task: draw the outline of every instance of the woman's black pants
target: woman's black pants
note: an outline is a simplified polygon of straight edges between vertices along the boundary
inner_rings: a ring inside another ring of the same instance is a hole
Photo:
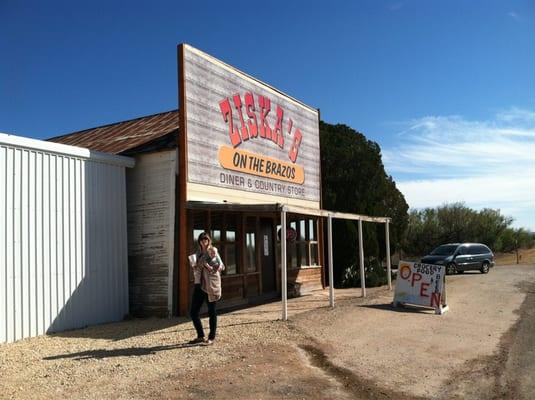
[[[195,284],[192,300],[190,315],[199,338],[204,337],[204,332],[200,317],[199,316],[199,312],[204,302],[206,301],[208,307],[209,321],[210,332],[209,333],[208,339],[214,340],[216,335],[217,321],[216,306],[216,302],[208,302],[208,294],[202,290],[200,284]]]

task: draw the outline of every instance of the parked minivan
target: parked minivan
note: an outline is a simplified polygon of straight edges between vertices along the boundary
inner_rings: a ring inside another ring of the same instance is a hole
[[[461,273],[468,270],[478,270],[482,273],[488,273],[490,267],[494,267],[494,254],[486,245],[478,243],[453,243],[451,244],[445,244],[437,247],[432,252],[421,259],[422,263],[441,265],[446,265],[446,274],[450,275],[457,273]]]

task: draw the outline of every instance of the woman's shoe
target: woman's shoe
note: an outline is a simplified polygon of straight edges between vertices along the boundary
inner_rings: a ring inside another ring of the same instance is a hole
[[[212,345],[214,343],[215,339],[209,339],[205,341],[205,345]]]
[[[203,337],[199,337],[195,339],[189,341],[188,344],[196,344],[205,343],[206,341],[207,340]]]

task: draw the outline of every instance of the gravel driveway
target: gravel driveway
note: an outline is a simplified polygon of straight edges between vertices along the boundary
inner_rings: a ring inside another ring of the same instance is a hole
[[[432,312],[391,308],[392,293],[384,288],[370,289],[366,299],[360,298],[360,290],[336,290],[336,309],[327,308],[327,291],[291,300],[289,310],[290,322],[280,322],[280,302],[273,303],[221,315],[217,342],[212,346],[191,346],[186,343],[195,335],[191,323],[185,319],[152,319],[127,321],[0,345],[0,398],[154,399],[158,398],[279,399],[335,398],[339,399],[496,398],[532,398],[535,393],[529,377],[535,373],[535,355],[525,350],[534,349],[533,304],[535,266],[494,267],[488,275],[476,273],[448,277],[447,286],[450,311],[441,317]],[[524,374],[515,373],[521,367]]]

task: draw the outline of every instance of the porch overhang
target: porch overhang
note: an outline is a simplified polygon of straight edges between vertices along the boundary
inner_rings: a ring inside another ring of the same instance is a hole
[[[332,241],[332,219],[338,219],[353,220],[358,222],[358,237],[359,259],[361,282],[361,293],[364,298],[366,294],[362,223],[362,222],[381,223],[385,223],[386,251],[388,289],[392,291],[389,228],[391,218],[387,217],[379,217],[348,213],[319,209],[310,208],[277,203],[273,204],[250,204],[224,203],[193,201],[186,202],[186,209],[197,210],[236,211],[245,212],[253,212],[257,213],[264,212],[280,213],[281,227],[281,238],[286,238],[286,217],[287,213],[318,217],[327,219],[327,223],[328,237],[327,236],[328,252],[329,290],[329,305],[334,308],[333,254]],[[286,241],[281,239],[281,273],[282,319],[288,320],[287,305],[287,270]]]

